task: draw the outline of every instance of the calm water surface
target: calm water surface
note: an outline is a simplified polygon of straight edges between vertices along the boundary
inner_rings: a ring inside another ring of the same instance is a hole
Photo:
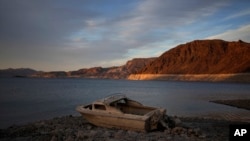
[[[40,79],[18,78],[0,78],[0,128],[4,128],[14,124],[23,124],[29,122],[66,115],[80,115],[74,110],[77,105],[90,103],[95,100],[102,98],[114,93],[124,93],[129,97],[138,101],[144,104],[166,108],[169,115],[186,116],[198,116],[212,118],[220,118],[225,119],[250,121],[250,111],[213,103],[209,102],[210,100],[223,99],[250,99],[250,84],[226,83],[187,82],[161,81],[140,81],[118,80],[79,79]]]

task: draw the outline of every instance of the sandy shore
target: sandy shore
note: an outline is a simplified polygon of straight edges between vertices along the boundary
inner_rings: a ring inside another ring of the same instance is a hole
[[[45,120],[32,123],[21,126],[12,126],[6,129],[0,129],[0,141],[13,141],[11,140],[25,141],[33,140],[40,141],[78,141],[82,140],[97,141],[131,141],[135,140],[150,141],[165,141],[163,140],[172,141],[212,141],[210,140],[219,141],[224,141],[229,140],[229,124],[236,124],[236,122],[221,120],[182,117],[177,119],[183,121],[177,127],[161,130],[153,131],[146,133],[130,131],[115,129],[110,129],[98,127],[92,125],[87,122],[84,118],[80,116],[76,117],[72,116],[63,116],[65,117],[56,118],[49,120]]]
[[[245,109],[250,110],[250,99],[239,99],[235,100],[220,100],[210,101],[215,103],[227,105],[239,108],[241,108]]]

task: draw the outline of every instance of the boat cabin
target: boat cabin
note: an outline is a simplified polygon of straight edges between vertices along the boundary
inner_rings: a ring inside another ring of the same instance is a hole
[[[94,111],[101,112],[107,112],[111,114],[116,114],[114,113],[121,114],[127,114],[140,115],[144,115],[155,109],[155,108],[145,106],[138,102],[130,99],[125,96],[121,95],[115,96],[113,96],[103,99],[93,102],[93,103],[86,106],[84,108]]]

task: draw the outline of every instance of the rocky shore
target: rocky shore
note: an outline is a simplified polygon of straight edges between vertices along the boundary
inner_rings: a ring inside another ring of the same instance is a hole
[[[146,133],[116,129],[110,129],[99,127],[94,126],[89,123],[81,116],[76,116],[68,115],[70,116],[59,117],[48,120],[43,120],[28,124],[24,125],[13,125],[8,128],[4,129],[0,129],[0,141],[79,141],[83,140],[92,141],[133,141],[137,140],[142,141],[225,141],[229,140],[229,125],[236,124],[249,124],[249,121],[241,122],[232,121],[226,120],[212,119],[193,117],[170,117],[176,122],[175,126],[167,129],[157,130]],[[249,98],[244,100],[226,100],[210,101],[215,103],[225,104],[242,108],[247,109],[249,108]]]
[[[66,116],[49,120],[44,120],[20,126],[16,126],[14,125],[6,129],[0,129],[0,141],[65,141],[79,141],[83,140],[96,141],[132,141],[136,140],[147,141],[212,141],[224,141],[229,140],[229,124],[235,124],[236,122],[222,120],[206,119],[199,118],[183,117],[179,118],[175,117],[175,119],[179,121],[179,124],[173,128],[165,129],[161,130],[153,131],[147,133],[131,131],[116,129],[109,129],[105,128],[97,127],[88,123],[83,117],[79,116]]]

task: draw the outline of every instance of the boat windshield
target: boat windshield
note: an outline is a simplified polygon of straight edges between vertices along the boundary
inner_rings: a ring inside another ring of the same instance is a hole
[[[119,101],[123,99],[126,99],[126,96],[124,95],[114,95],[103,99],[103,102],[108,105],[110,105],[112,103]]]

